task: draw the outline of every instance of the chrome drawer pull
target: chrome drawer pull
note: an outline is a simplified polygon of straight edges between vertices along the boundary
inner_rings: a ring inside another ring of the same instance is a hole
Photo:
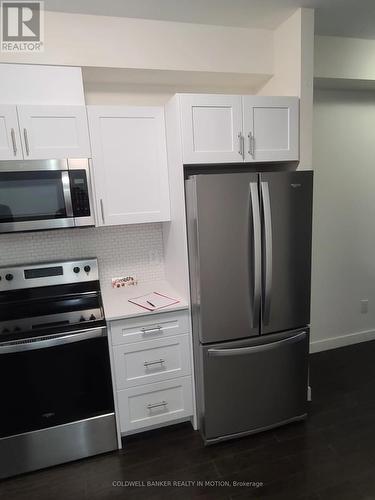
[[[27,130],[28,129],[24,128],[24,138],[26,153],[28,157],[30,153],[30,152],[28,136]]]
[[[17,154],[17,149],[15,135],[15,131],[13,127],[11,130],[11,137],[13,148],[13,152],[15,157]]]
[[[160,359],[158,360],[150,361],[146,361],[145,360],[144,365],[146,368],[153,365],[160,364],[161,364],[161,365],[165,363],[165,361],[164,359]]]
[[[151,410],[155,408],[168,406],[167,405],[168,403],[166,401],[162,401],[160,403],[148,404],[147,407],[150,411]]]
[[[146,328],[142,327],[141,329],[142,333],[147,334],[157,333],[162,331],[162,327],[159,325],[157,325],[157,326],[149,328]]]

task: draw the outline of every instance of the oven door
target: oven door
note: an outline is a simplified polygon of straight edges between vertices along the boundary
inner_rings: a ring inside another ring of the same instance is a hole
[[[6,437],[108,414],[114,412],[114,407],[108,346],[105,328],[95,328],[65,335],[28,340],[4,344],[0,344],[0,373],[1,387],[0,438]]]
[[[21,170],[4,171],[0,170],[0,233],[9,232],[73,227],[74,223],[69,174],[68,170]]]

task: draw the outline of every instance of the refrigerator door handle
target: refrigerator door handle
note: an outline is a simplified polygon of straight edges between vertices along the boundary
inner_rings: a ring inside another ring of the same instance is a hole
[[[306,332],[302,331],[296,335],[282,340],[272,342],[267,344],[263,344],[255,346],[235,348],[223,349],[208,349],[208,355],[211,357],[234,356],[241,355],[252,354],[270,350],[278,346],[283,345],[290,344],[298,342],[306,336]]]
[[[272,288],[272,259],[273,255],[272,240],[272,220],[270,199],[268,182],[261,181],[262,206],[264,221],[264,243],[265,255],[264,266],[265,270],[264,277],[264,294],[263,317],[263,324],[266,325],[269,323],[270,315]]]
[[[250,182],[250,190],[252,214],[253,244],[253,254],[254,258],[253,262],[254,266],[253,273],[253,291],[252,318],[252,327],[255,328],[259,326],[259,320],[261,300],[261,232],[260,209],[258,187],[258,182]],[[250,233],[249,237],[251,242],[252,235]]]

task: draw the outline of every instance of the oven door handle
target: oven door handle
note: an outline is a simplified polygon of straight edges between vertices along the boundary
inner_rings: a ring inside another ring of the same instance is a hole
[[[75,343],[81,341],[100,337],[107,336],[107,331],[106,326],[102,328],[97,328],[64,335],[45,337],[38,337],[30,339],[6,342],[0,345],[0,355],[4,354],[41,349]]]

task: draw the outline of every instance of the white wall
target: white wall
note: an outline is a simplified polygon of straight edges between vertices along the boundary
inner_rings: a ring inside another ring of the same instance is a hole
[[[251,29],[184,23],[63,13],[46,11],[45,16],[45,37],[44,52],[32,54],[0,52],[0,62],[67,65],[78,66],[194,71],[266,74],[271,75],[273,67],[273,32],[269,30]]]
[[[274,31],[274,75],[259,91],[259,95],[281,95],[286,96],[295,95],[300,97],[300,169],[312,169],[312,132],[313,110],[313,77],[314,31],[314,11],[310,9],[299,9]]]
[[[375,126],[375,97],[374,93],[346,91],[317,90],[314,101],[313,158],[315,176],[314,205],[312,296],[312,351],[320,350],[365,340],[375,338]],[[369,310],[367,314],[360,314],[360,299],[369,299]]]
[[[314,76],[318,78],[350,79],[371,80],[375,80],[375,40],[370,40],[350,38],[323,36],[315,36]]]

